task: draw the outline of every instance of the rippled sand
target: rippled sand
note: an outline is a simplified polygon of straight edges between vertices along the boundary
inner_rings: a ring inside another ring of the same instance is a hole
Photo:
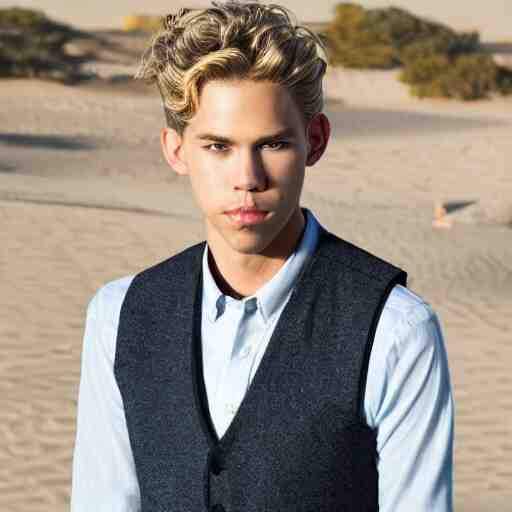
[[[2,235],[0,247],[0,437],[0,510],[12,512],[67,511],[82,333],[86,305],[96,288],[108,280],[142,269],[203,238],[203,228],[185,182],[173,177],[164,164],[158,148],[158,129],[163,121],[158,97],[127,89],[88,87],[72,88],[33,81],[0,81],[0,231]],[[465,104],[410,100],[402,87],[387,73],[337,73],[328,77],[327,90],[331,98],[345,98],[347,105],[329,101],[326,109],[333,123],[333,139],[321,164],[308,169],[303,204],[311,208],[330,230],[408,269],[411,288],[428,299],[439,313],[446,337],[456,404],[456,498],[459,512],[509,511],[512,494],[512,327],[512,144],[512,102],[503,100]],[[454,213],[452,229],[433,229],[432,218],[435,203],[469,201],[473,204]]]

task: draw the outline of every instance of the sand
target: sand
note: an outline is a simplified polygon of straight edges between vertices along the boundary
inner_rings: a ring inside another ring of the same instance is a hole
[[[68,505],[82,336],[86,304],[100,284],[151,265],[203,238],[203,227],[185,180],[173,176],[160,155],[158,132],[164,121],[157,95],[122,83],[70,87],[32,80],[0,80],[0,231],[3,237],[0,246],[0,411],[0,510],[12,512],[67,511]],[[330,71],[326,80],[327,112],[333,125],[333,136],[326,154],[318,165],[308,169],[302,204],[312,209],[323,224],[335,233],[409,270],[411,289],[424,296],[438,311],[445,334],[456,406],[455,489],[457,512],[509,511],[512,497],[512,327],[512,100],[500,99],[470,103],[413,100],[392,73]],[[435,204],[472,203],[450,215],[452,229],[434,229],[432,223]]]

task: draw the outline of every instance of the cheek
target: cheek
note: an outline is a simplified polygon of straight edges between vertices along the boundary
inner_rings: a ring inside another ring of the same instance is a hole
[[[211,161],[196,160],[189,166],[189,176],[192,189],[197,201],[205,208],[215,208],[215,205],[222,201],[222,198],[226,188],[225,185],[222,170],[215,167]]]
[[[214,198],[216,190],[218,190],[210,180],[208,176],[204,176],[196,174],[190,176],[190,180],[192,189],[197,201],[203,206],[208,206],[214,204]]]
[[[305,164],[302,154],[292,154],[269,157],[265,163],[265,167],[270,170],[269,175],[270,179],[278,186],[285,188],[287,187],[294,188],[301,185],[304,175]]]

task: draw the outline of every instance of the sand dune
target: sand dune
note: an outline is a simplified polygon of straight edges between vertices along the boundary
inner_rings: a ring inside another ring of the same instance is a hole
[[[3,283],[0,298],[0,435],[0,510],[19,512],[67,511],[83,323],[86,305],[96,288],[108,280],[138,271],[203,238],[202,222],[190,197],[186,181],[173,177],[159,153],[158,128],[164,123],[158,96],[121,85],[74,87],[25,80],[0,82],[0,101],[7,109],[0,118],[0,275]],[[512,376],[509,367],[512,362],[512,211],[512,169],[511,164],[512,104],[508,99],[466,104],[410,99],[390,73],[335,72],[326,79],[327,112],[333,123],[333,139],[321,164],[307,170],[303,204],[313,209],[321,221],[335,233],[399,264],[409,271],[411,288],[426,297],[439,313],[445,333],[457,409],[455,459],[457,512],[509,511],[512,494]],[[435,203],[471,201],[471,205],[454,213],[451,230],[433,230],[432,217]]]

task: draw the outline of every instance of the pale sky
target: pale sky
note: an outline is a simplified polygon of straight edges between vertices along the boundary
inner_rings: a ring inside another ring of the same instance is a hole
[[[479,29],[483,40],[492,41],[512,41],[512,0],[396,0],[392,2],[384,0],[364,0],[359,3],[367,7],[388,6],[392,4],[409,10],[416,14],[429,17],[447,24],[459,30]],[[86,0],[0,0],[0,7],[23,6],[41,9],[51,16],[83,28],[120,28],[122,16],[132,14],[164,14],[182,6],[205,6],[211,3],[206,0]],[[323,21],[331,18],[333,6],[340,2],[332,0],[274,0],[295,12],[300,21]],[[315,10],[310,10],[313,3]]]

